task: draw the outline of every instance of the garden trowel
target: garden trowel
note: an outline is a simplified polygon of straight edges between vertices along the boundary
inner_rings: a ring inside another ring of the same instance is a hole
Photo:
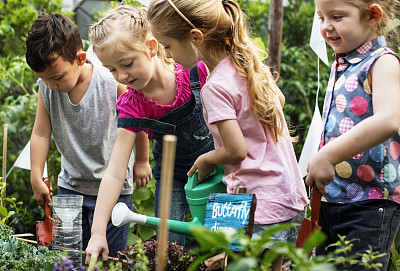
[[[37,246],[48,246],[52,241],[52,222],[50,206],[45,202],[44,206],[45,214],[45,220],[43,221],[37,221],[36,227],[37,241]],[[50,183],[48,178],[43,178],[43,180],[49,189],[50,189]]]
[[[319,213],[320,206],[322,194],[318,190],[315,185],[314,185],[312,189],[311,204],[311,220],[307,218],[304,218],[298,236],[296,243],[296,247],[303,247],[303,245],[306,240],[311,234],[315,229],[320,229],[320,226],[318,225]]]

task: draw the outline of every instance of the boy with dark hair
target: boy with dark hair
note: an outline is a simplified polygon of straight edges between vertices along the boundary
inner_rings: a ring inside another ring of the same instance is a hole
[[[82,40],[76,25],[67,17],[61,14],[45,13],[38,17],[29,31],[26,41],[26,59],[29,66],[39,78],[38,83],[39,88],[36,118],[31,137],[31,183],[35,200],[43,207],[45,203],[51,205],[51,193],[42,180],[42,175],[50,144],[52,134],[58,150],[61,155],[61,171],[58,177],[58,194],[78,194],[84,196],[82,216],[83,238],[83,250],[85,250],[90,237],[92,220],[99,186],[109,160],[116,136],[117,126],[117,113],[115,107],[117,99],[125,90],[125,86],[117,83],[110,72],[102,66],[93,66],[87,59],[82,44]],[[126,170],[125,182],[118,202],[125,202],[128,206],[132,206],[133,176],[136,182],[151,179],[151,166],[143,167],[148,161],[148,141],[146,134],[142,133],[138,137],[135,145],[137,154],[144,152],[146,155],[137,155],[137,157],[147,157],[147,161],[135,161],[132,169],[133,158]],[[107,242],[109,246],[109,255],[116,256],[116,252],[126,247],[129,225],[119,228],[115,227],[109,222],[107,229]],[[135,170],[136,164],[140,165],[140,170]]]

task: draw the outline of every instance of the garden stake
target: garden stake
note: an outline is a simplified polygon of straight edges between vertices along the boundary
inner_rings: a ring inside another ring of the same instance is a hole
[[[37,221],[36,227],[37,239],[37,246],[48,246],[52,241],[52,221],[50,207],[45,201],[44,205],[45,213],[45,220],[43,221]],[[43,180],[50,191],[50,183],[48,178],[43,178]]]
[[[3,144],[3,155],[2,170],[2,174],[3,178],[2,181],[2,185],[3,189],[1,190],[2,192],[0,196],[1,196],[0,203],[0,207],[2,207],[5,205],[6,191],[6,162],[7,144],[7,139],[8,125],[6,124],[4,125]],[[3,219],[3,215],[1,215],[0,218]]]
[[[312,189],[311,204],[311,220],[307,218],[304,218],[304,219],[301,226],[296,243],[296,247],[303,247],[304,243],[314,230],[320,230],[320,226],[318,226],[319,212],[321,200],[322,195],[320,191],[318,191],[317,187],[314,185]]]
[[[161,174],[161,197],[159,206],[160,210],[160,218],[161,218],[158,232],[157,253],[157,262],[156,271],[162,271],[166,270],[167,262],[167,248],[168,234],[169,232],[168,227],[168,223],[167,219],[169,218],[171,201],[171,194],[174,171],[175,156],[176,152],[177,137],[173,135],[164,135],[163,138],[162,161]]]

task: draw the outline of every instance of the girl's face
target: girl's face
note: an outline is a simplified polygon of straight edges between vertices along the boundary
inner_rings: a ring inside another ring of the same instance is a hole
[[[153,75],[154,69],[154,63],[151,57],[143,52],[134,50],[132,48],[124,47],[121,43],[118,47],[122,50],[115,50],[115,48],[106,48],[100,51],[96,51],[96,55],[105,67],[110,70],[116,80],[122,84],[128,85],[133,88],[139,90],[144,90],[149,83]]]
[[[158,34],[154,34],[155,38],[164,46],[167,56],[173,58],[175,62],[178,62],[184,69],[189,70],[194,67],[195,67],[199,60],[195,51],[192,46],[188,43],[183,41],[179,41],[175,39],[162,35]]]
[[[342,0],[315,0],[317,14],[320,18],[320,32],[325,40],[333,49],[338,54],[348,54],[375,37],[370,30],[367,19],[362,19],[360,11],[357,7],[349,4]]]

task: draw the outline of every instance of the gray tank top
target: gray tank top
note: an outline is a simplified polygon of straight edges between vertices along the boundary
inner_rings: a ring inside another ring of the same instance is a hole
[[[58,179],[58,186],[78,192],[87,195],[97,196],[99,186],[108,164],[116,137],[117,123],[117,112],[115,107],[117,98],[117,83],[110,72],[106,68],[99,66],[94,66],[91,80],[87,91],[78,104],[72,104],[67,93],[58,93],[48,88],[42,79],[38,79],[38,84],[42,94],[45,106],[48,112],[51,121],[53,137],[58,150],[61,155],[61,169]],[[133,179],[132,175],[133,157],[133,152],[128,166],[126,178],[121,193],[122,195],[133,194]]]

